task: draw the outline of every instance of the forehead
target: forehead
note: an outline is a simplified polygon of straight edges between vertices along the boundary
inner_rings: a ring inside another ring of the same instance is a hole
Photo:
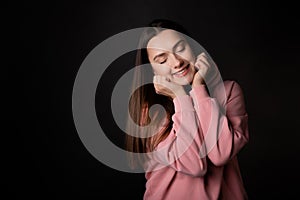
[[[147,43],[147,48],[158,49],[169,51],[171,50],[176,43],[177,42],[182,39],[184,39],[182,35],[178,32],[173,30],[167,29],[169,30],[164,30],[149,40],[148,45]]]

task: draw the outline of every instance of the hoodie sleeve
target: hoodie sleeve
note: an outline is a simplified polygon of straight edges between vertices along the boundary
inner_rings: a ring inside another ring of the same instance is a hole
[[[170,133],[166,139],[162,141],[152,153],[153,159],[150,159],[150,167],[152,171],[168,166],[179,172],[187,174],[193,176],[203,176],[206,172],[207,166],[206,161],[206,157],[199,154],[200,147],[203,143],[203,134],[198,131],[202,130],[199,127],[199,121],[196,114],[191,97],[187,95],[183,96],[177,97],[173,100],[175,108],[175,112],[172,117],[173,125],[172,129]]]
[[[248,115],[246,111],[243,93],[241,87],[234,81],[226,82],[225,88],[227,99],[225,103],[225,109],[221,109],[220,105],[216,99],[209,96],[204,85],[193,88],[190,94],[194,102],[197,115],[200,121],[200,126],[204,134],[205,146],[208,157],[213,164],[217,166],[221,166],[225,164],[240,151],[243,146],[249,141],[248,122]],[[226,114],[223,112],[226,108]]]

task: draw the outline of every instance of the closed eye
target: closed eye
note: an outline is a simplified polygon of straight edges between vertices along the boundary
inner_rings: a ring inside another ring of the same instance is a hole
[[[183,47],[179,48],[176,52],[181,52],[185,50],[185,49],[184,45]]]
[[[181,52],[185,50],[185,45],[183,41],[180,43],[181,44],[176,47],[176,52]]]
[[[185,41],[183,40],[178,41],[174,46],[173,49],[174,52],[181,52],[185,50]]]
[[[163,64],[167,61],[165,60],[158,63]]]

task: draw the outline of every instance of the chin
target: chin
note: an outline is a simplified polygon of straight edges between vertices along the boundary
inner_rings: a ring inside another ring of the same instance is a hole
[[[188,76],[190,77],[183,78],[180,80],[176,81],[176,83],[183,86],[188,85],[190,85],[192,83],[193,79],[193,77],[192,76]]]
[[[189,73],[184,79],[183,81],[182,79],[182,85],[189,85],[193,82],[194,74],[195,73]]]

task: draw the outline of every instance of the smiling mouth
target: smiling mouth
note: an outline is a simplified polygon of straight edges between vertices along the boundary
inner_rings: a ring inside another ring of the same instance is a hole
[[[187,66],[183,68],[179,71],[172,74],[172,75],[180,77],[185,76],[189,70],[189,68],[190,64],[187,65]]]

